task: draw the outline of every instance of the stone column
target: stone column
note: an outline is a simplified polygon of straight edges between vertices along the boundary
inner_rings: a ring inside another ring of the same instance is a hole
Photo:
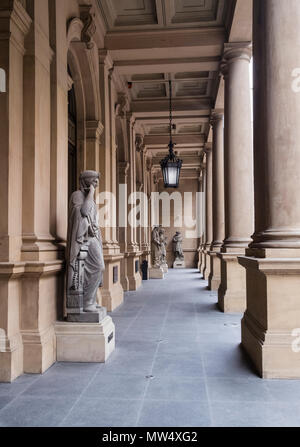
[[[86,169],[94,170],[98,172],[100,171],[99,160],[100,156],[99,152],[100,138],[104,128],[100,121],[86,121]]]
[[[202,196],[200,200],[201,206],[199,211],[198,212],[198,219],[201,219],[201,227],[203,230],[203,207],[202,209],[203,201],[203,182],[204,178],[203,173],[203,169],[202,166],[199,174],[199,178],[198,183],[199,181],[198,190],[199,192]],[[199,239],[198,256],[198,269],[201,273],[202,257],[202,250],[203,238],[204,234],[202,234]]]
[[[255,97],[254,132],[254,172],[256,205],[255,210],[255,233],[248,254],[254,257],[242,257],[238,260],[247,270],[247,308],[242,323],[242,344],[254,362],[261,376],[265,378],[300,378],[299,330],[300,314],[300,203],[299,199],[300,181],[300,102],[299,83],[300,1],[294,0],[284,3],[279,0],[260,1],[254,0],[254,28],[253,32],[254,54],[254,93]]]
[[[55,5],[48,6],[48,2],[35,0],[27,3],[27,9],[33,21],[31,28],[25,41],[26,51],[24,59],[24,88],[23,92],[24,104],[23,140],[24,144],[23,155],[22,228],[22,258],[26,263],[25,272],[22,284],[21,317],[22,335],[24,350],[24,373],[42,373],[56,361],[56,338],[54,325],[58,317],[57,310],[63,307],[64,286],[63,257],[63,244],[57,244],[61,239],[66,222],[55,226],[62,234],[51,233],[54,228],[50,223],[54,216],[52,206],[67,205],[66,182],[56,185],[65,201],[53,200],[53,184],[50,177],[53,172],[55,155],[53,151],[56,137],[55,121],[51,122],[55,114],[58,90],[52,95],[55,85],[59,82],[63,83],[64,97],[58,106],[62,114],[67,112],[67,75],[65,65],[65,78],[58,78],[54,72],[57,62],[50,44],[50,20],[55,23]],[[61,152],[65,149],[65,154],[60,156],[60,169],[66,168],[67,146],[66,133],[67,116],[61,122],[61,139],[58,144]],[[67,35],[63,34],[61,45],[65,49]],[[67,217],[64,210],[59,218],[63,220]],[[51,43],[55,43],[53,33],[52,28]],[[65,176],[67,172],[59,172]],[[58,180],[57,174],[53,177]]]
[[[23,57],[25,52],[24,39],[28,32],[31,24],[31,19],[18,1],[13,2],[8,0],[0,2],[0,67],[5,76],[5,84],[0,93],[0,128],[1,154],[0,171],[1,185],[0,204],[1,208],[0,225],[0,364],[0,382],[10,382],[24,372],[23,355],[23,344],[20,329],[20,317],[22,292],[21,287],[25,264],[20,262],[21,257],[22,233],[22,177],[23,127]]]
[[[218,290],[221,282],[221,263],[220,258],[216,256],[221,250],[225,235],[225,226],[224,185],[224,117],[223,113],[219,113],[213,112],[211,119],[211,123],[213,131],[213,144],[212,185],[213,197],[212,201],[213,205],[213,240],[210,253],[211,270],[209,278],[209,288],[212,290]]]
[[[253,154],[251,114],[250,77],[251,43],[233,43],[225,45],[222,69],[225,81],[225,118],[224,141],[225,185],[225,239],[222,247],[221,262],[221,282],[218,294],[219,308],[225,312],[241,312],[245,310],[246,304],[246,276],[237,259],[239,255],[244,254],[250,242],[254,227],[253,167]]]
[[[142,281],[139,269],[139,258],[141,254],[136,239],[137,232],[136,229],[136,216],[133,216],[131,224],[128,219],[127,238],[127,251],[126,255],[127,259],[127,269],[129,284],[129,290],[137,290],[140,286]],[[126,114],[127,124],[127,130],[129,154],[129,159],[128,182],[127,181],[128,189],[128,204],[129,202],[129,197],[136,192],[136,157],[135,150],[136,152],[135,137],[135,119],[131,111]],[[129,212],[132,207],[130,204],[129,208]]]
[[[116,180],[116,159],[115,132],[113,129],[115,126],[115,111],[113,102],[112,87],[112,80],[113,74],[112,61],[106,49],[99,49],[99,74],[101,98],[101,116],[102,124],[104,129],[101,135],[99,153],[100,187],[100,192],[110,193],[108,197],[111,216],[110,226],[102,227],[104,259],[106,267],[104,274],[103,288],[101,289],[102,304],[108,311],[112,311],[119,306],[123,302],[124,294],[120,279],[121,263],[123,257],[120,253],[120,248],[116,240],[115,204]]]
[[[203,214],[204,212],[203,222],[204,226],[203,230],[203,234],[201,242],[201,258],[200,273],[204,276],[205,269],[206,265],[206,256],[205,252],[206,244],[206,177],[207,179],[206,170],[206,162],[204,161],[202,171],[202,175],[203,179],[202,183],[203,195],[203,199],[204,203],[202,208]],[[205,160],[206,155],[205,154],[204,159]]]
[[[110,192],[111,186],[111,155],[110,151],[111,147],[111,125],[110,102],[110,70],[112,66],[112,61],[106,49],[99,49],[99,73],[100,81],[101,103],[101,118],[104,129],[100,139],[99,162],[100,174],[101,174],[99,186],[99,190],[102,192]],[[106,254],[111,255],[114,251],[111,228],[108,226],[102,229],[103,243],[104,250]]]
[[[205,280],[209,280],[210,270],[210,258],[209,253],[213,239],[213,221],[212,198],[213,200],[212,193],[212,159],[213,157],[211,145],[207,144],[205,149],[206,155],[206,237],[204,253],[205,257],[205,264],[203,272],[203,276]]]
[[[123,186],[122,193],[125,195],[119,194],[119,201],[118,208],[119,216],[118,214],[119,230],[119,235],[120,251],[125,255],[127,252],[127,227],[128,223],[127,206],[127,199],[128,201],[127,192],[127,184],[128,178],[129,162],[118,162],[118,174],[119,184]],[[127,268],[127,260],[125,256],[121,261],[121,267],[120,278],[122,286],[124,291],[129,291],[129,282]],[[122,215],[120,215],[121,211],[122,206]]]
[[[64,13],[64,4],[59,0],[54,0],[49,3],[49,17],[50,45],[54,53],[51,65],[51,157],[50,180],[51,187],[50,196],[50,228],[51,234],[55,235],[56,241],[65,244],[67,237],[68,209],[68,149],[61,143],[68,140],[68,90],[72,87],[73,81],[68,74],[66,69],[67,63],[67,53],[66,30],[65,25],[60,19]]]
[[[141,228],[141,249],[143,253],[142,256],[142,261],[147,260],[150,264],[150,253],[151,253],[148,235],[149,231],[149,213],[150,209],[148,206],[148,193],[149,195],[148,186],[148,177],[147,156],[147,152],[145,147],[143,144],[142,151],[142,161],[143,183],[143,188],[142,190],[145,196],[145,201],[143,205],[143,210],[145,217],[145,226]]]

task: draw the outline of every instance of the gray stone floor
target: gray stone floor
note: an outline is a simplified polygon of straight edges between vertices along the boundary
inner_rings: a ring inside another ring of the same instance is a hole
[[[12,384],[0,384],[0,426],[111,426],[187,426],[300,426],[300,381],[268,381],[260,379],[251,368],[240,346],[240,315],[224,315],[216,309],[216,294],[207,290],[207,284],[196,270],[170,271],[165,280],[153,280],[144,282],[140,291],[126,293],[125,303],[112,314],[116,326],[117,346],[114,353],[105,365],[93,364],[56,364],[42,376],[24,375]]]

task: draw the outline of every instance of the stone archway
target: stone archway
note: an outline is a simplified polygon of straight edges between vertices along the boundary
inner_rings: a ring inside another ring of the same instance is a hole
[[[97,170],[99,161],[95,153],[99,151],[99,129],[102,128],[101,121],[101,103],[99,83],[99,78],[98,55],[96,47],[89,45],[82,41],[83,35],[84,24],[82,20],[78,18],[73,18],[69,24],[67,36],[68,53],[67,60],[71,76],[69,78],[69,89],[73,86],[76,100],[77,122],[77,178],[80,172],[88,168]],[[93,132],[94,134],[94,144],[87,145],[87,136],[89,137],[89,144],[93,140]],[[91,160],[94,160],[95,166],[91,166]]]

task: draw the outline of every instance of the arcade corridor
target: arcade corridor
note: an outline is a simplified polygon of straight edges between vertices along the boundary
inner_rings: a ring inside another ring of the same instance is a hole
[[[198,270],[170,270],[165,280],[147,280],[138,291],[126,293],[124,304],[113,313],[117,340],[116,349],[106,364],[56,364],[43,375],[24,375],[11,384],[0,384],[0,426],[174,426],[300,426],[300,381],[262,380],[255,374],[240,348],[240,315],[223,314],[216,309],[217,295],[206,289],[207,283],[201,279]]]

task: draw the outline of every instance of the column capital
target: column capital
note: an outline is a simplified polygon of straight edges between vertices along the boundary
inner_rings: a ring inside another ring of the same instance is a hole
[[[19,1],[13,0],[6,0],[1,2],[0,9],[0,17],[3,30],[1,33],[1,40],[10,40],[19,51],[24,55],[25,53],[24,43],[24,39],[28,33],[30,29],[32,22],[30,17],[23,6]]]
[[[228,66],[232,63],[241,60],[243,60],[249,63],[251,62],[252,54],[252,42],[237,42],[233,43],[225,43],[224,46],[223,57],[220,68],[222,73],[225,78],[228,73]]]
[[[215,111],[213,110],[210,117],[210,124],[214,129],[214,126],[218,124],[219,123],[224,121],[224,112]]]

